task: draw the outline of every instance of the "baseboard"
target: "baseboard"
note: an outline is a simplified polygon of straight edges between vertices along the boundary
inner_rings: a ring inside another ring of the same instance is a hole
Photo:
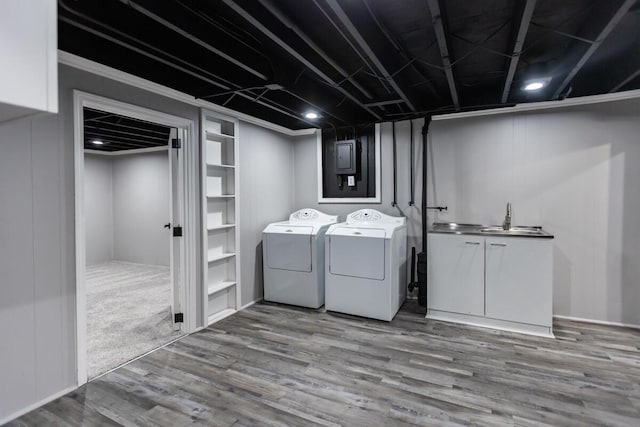
[[[240,307],[238,311],[243,310],[253,305],[258,302],[262,301],[262,298],[259,298],[244,305]]]
[[[65,389],[28,406],[12,414],[11,414],[4,418],[0,418],[0,425],[3,425],[44,405],[77,389],[76,385]]]
[[[572,321],[584,323],[589,323],[601,325],[621,327],[631,328],[636,329],[640,329],[640,325],[628,324],[618,322],[614,322],[598,320],[575,317],[559,315],[552,316],[557,319]]]

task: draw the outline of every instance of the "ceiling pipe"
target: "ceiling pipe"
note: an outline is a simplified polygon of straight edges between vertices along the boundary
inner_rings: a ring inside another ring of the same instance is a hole
[[[359,84],[351,75],[338,64],[299,28],[284,15],[271,0],[259,0],[261,4],[277,18],[288,28],[294,32],[299,37],[321,57],[335,69],[348,81],[355,87],[365,96],[369,99],[373,99],[373,95]]]
[[[223,0],[226,5],[247,21],[300,62],[312,71],[330,85],[377,119],[382,120],[381,116],[366,106],[354,96],[346,90],[340,86],[328,76],[281,39],[274,33],[256,19],[248,12],[241,7],[232,0]]]
[[[342,29],[334,20],[328,12],[324,10],[324,9],[318,0],[312,0],[318,9],[325,17],[329,23],[333,26],[336,31],[351,48],[361,60],[364,65],[370,70],[370,75],[379,81],[382,86],[388,93],[393,93],[389,87],[387,82],[381,77],[377,73],[373,66],[369,61],[347,36]]]
[[[432,19],[432,23],[438,43],[444,67],[444,70],[449,87],[453,104],[456,110],[460,109],[460,104],[452,68],[449,51],[440,8],[439,0],[428,0],[428,4]]]
[[[554,94],[552,99],[557,99],[567,86],[590,58],[615,27],[629,10],[636,2],[636,0],[625,0],[605,25],[598,35],[595,40],[577,62],[576,64],[569,72]]]
[[[225,90],[232,88],[195,72],[151,53],[147,52],[128,43],[94,29],[64,16],[59,16],[59,20],[81,29],[92,34],[133,51],[165,65],[187,74]],[[256,101],[253,97],[243,93],[238,93],[238,96],[242,97],[277,112],[308,124],[314,127],[318,127],[317,123],[306,120],[299,115],[286,111],[284,106],[278,104],[272,101],[274,105],[261,101]],[[167,57],[171,57],[168,53]]]
[[[415,111],[416,109],[406,95],[398,85],[391,75],[377,57],[369,45],[356,28],[355,26],[336,0],[327,0],[327,3],[354,39],[358,45],[370,59],[386,81],[388,81],[398,95],[411,110],[411,111]]]
[[[509,64],[502,95],[501,100],[502,103],[507,102],[512,84],[525,40],[537,0],[526,0],[526,4],[523,8],[519,24],[515,33],[515,38],[511,57]]]
[[[182,29],[140,5],[130,0],[119,0],[123,3],[129,6],[135,10],[160,24],[168,28],[208,50],[261,79],[267,81],[268,77],[262,73],[234,58]]]
[[[374,9],[369,0],[364,0],[364,3],[377,26],[385,37],[393,46],[406,64],[399,70],[393,73],[394,76],[400,71],[406,67],[409,66],[421,76],[424,80],[423,82],[435,97],[439,98],[440,97],[435,88],[431,83],[429,79],[415,63],[418,59],[414,57],[410,59],[410,55],[405,50],[394,38],[378,17]]]

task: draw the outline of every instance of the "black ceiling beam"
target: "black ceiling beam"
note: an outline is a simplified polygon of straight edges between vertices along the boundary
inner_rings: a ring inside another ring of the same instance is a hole
[[[504,85],[501,99],[501,103],[506,103],[508,99],[511,87],[520,58],[525,40],[537,0],[525,0],[524,7],[521,8],[520,18],[514,32],[513,47],[511,54],[511,58],[508,65],[507,74]]]
[[[301,63],[332,87],[341,93],[357,105],[379,120],[382,120],[381,116],[366,106],[352,94],[342,87],[327,75],[279,37],[239,5],[232,0],[223,0],[225,4],[233,10],[240,16],[248,22]]]
[[[123,142],[129,142],[133,144],[143,144],[140,146],[148,146],[152,145],[155,146],[168,145],[169,141],[170,140],[153,142],[151,141],[145,141],[141,139],[133,138],[129,138],[121,136],[115,135],[110,135],[85,129],[85,137],[92,139],[101,139],[103,138],[113,140],[117,140]]]
[[[419,74],[424,80],[419,84],[424,84],[436,98],[441,98],[434,86],[421,68],[416,65],[416,62],[421,63],[417,58],[413,58],[400,43],[399,41],[395,39],[391,33],[382,22],[369,0],[364,0],[365,6],[366,6],[374,21],[380,30],[402,58],[404,62]]]
[[[179,65],[176,63],[181,61],[177,61],[173,57],[171,62],[155,54],[151,53],[97,30],[68,18],[64,16],[59,16],[59,21],[66,23],[96,36],[133,51],[139,54],[186,74],[224,90],[229,90],[231,87],[216,81],[210,78]],[[300,120],[300,117],[285,111],[281,106],[277,106],[260,101],[255,101],[253,97],[243,93],[238,93],[239,96],[257,103],[281,114]],[[314,127],[317,124],[303,119],[302,121]],[[170,59],[171,56],[167,54]],[[203,70],[198,71],[203,72]]]
[[[110,127],[129,129],[136,131],[142,131],[149,134],[163,135],[169,135],[169,130],[163,131],[154,130],[150,128],[141,127],[128,125],[129,124],[120,123],[114,122],[116,123],[109,122],[99,121],[99,123],[103,128]],[[89,119],[84,122],[90,122],[91,120]],[[114,131],[118,129],[116,129],[108,129]]]
[[[640,76],[640,68],[638,69],[637,69],[617,84],[613,88],[608,91],[610,93],[616,92],[623,88],[629,83],[635,79]]]
[[[345,27],[356,43],[364,52],[374,65],[377,70],[381,73],[383,77],[392,87],[399,97],[403,99],[404,103],[409,107],[411,111],[416,111],[416,108],[395,80],[392,75],[380,60],[371,47],[360,33],[349,17],[338,3],[336,0],[325,0],[334,13]]]
[[[432,25],[436,35],[440,52],[444,67],[444,70],[448,84],[453,104],[456,110],[460,110],[460,103],[456,86],[455,80],[452,69],[451,56],[449,51],[447,39],[443,21],[444,20],[440,5],[439,0],[428,0],[428,5],[430,10],[432,21]]]
[[[131,0],[119,0],[123,3],[129,6],[138,12],[144,15],[158,23],[188,39],[206,49],[240,68],[265,81],[269,80],[267,76],[248,65],[227,54],[219,49],[202,40],[156,14],[142,6]]]
[[[610,14],[605,14],[598,7],[595,12],[593,18],[595,22],[603,19],[603,15],[611,17],[601,27],[602,29],[595,38],[594,41],[582,55],[573,53],[573,57],[578,56],[574,66],[568,72],[565,78],[556,89],[552,98],[556,100],[599,47],[615,27],[619,23],[629,10],[636,2],[636,0],[625,0]],[[604,7],[610,7],[613,2],[607,1],[602,3]],[[586,22],[590,27],[594,26],[592,22]]]
[[[337,71],[341,74],[344,79],[348,81],[365,96],[369,99],[373,99],[373,95],[363,87],[345,70],[338,64],[312,40],[296,25],[280,11],[274,3],[270,0],[259,0],[261,4],[277,18],[279,19],[281,23],[291,30],[324,60],[328,63]]]
[[[90,126],[85,123],[85,128],[86,130],[95,134],[110,135],[117,138],[123,135],[126,136],[138,138],[146,140],[157,141],[163,141],[165,142],[169,140],[169,134],[167,131],[166,137],[160,137],[147,134],[134,133],[128,132],[119,131],[99,126]]]

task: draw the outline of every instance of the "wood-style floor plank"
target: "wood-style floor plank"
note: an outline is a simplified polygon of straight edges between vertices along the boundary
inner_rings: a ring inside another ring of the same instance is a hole
[[[525,426],[640,426],[640,330],[564,321],[555,321],[556,340],[427,320],[414,303],[409,302],[391,323],[262,302],[125,366],[10,423],[17,426],[48,425],[104,425],[143,426],[151,425],[264,426],[416,426],[434,425]]]

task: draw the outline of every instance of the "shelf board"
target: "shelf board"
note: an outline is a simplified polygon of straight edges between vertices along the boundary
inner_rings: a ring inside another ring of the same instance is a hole
[[[223,281],[225,282],[216,283],[208,286],[208,295],[210,296],[216,293],[229,288],[236,285],[237,281]]]
[[[212,314],[208,316],[208,324],[211,325],[211,324],[223,319],[235,313],[236,313],[236,309],[228,308],[214,314]]]
[[[236,224],[219,224],[217,225],[209,225],[207,226],[207,230],[210,231],[217,230],[228,229],[236,227]]]
[[[208,261],[209,263],[223,260],[234,257],[237,254],[233,253],[224,253],[222,254],[217,254],[213,255],[209,254],[208,257]]]
[[[211,139],[215,140],[216,138],[220,139],[233,140],[236,138],[233,136],[224,134],[216,132],[209,131],[205,131],[207,139]]]
[[[207,195],[207,198],[235,198],[235,195]]]
[[[209,167],[218,168],[223,168],[234,169],[235,167],[234,165],[218,164],[211,163],[207,163],[208,168]]]

